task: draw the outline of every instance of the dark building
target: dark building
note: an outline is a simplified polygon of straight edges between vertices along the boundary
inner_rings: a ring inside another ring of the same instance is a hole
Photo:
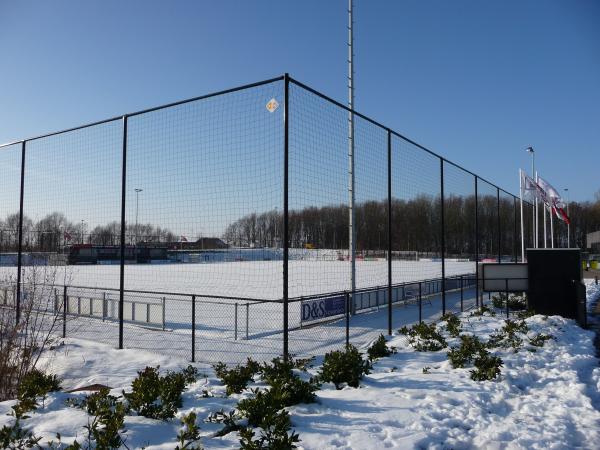
[[[221,250],[229,248],[227,244],[219,238],[209,237],[198,238],[198,241],[183,241],[161,242],[138,242],[137,247],[154,248],[161,248],[165,247],[169,250],[186,250],[191,251],[214,250]]]

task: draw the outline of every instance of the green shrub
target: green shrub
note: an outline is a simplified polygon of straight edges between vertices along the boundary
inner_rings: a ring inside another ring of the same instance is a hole
[[[3,426],[0,430],[0,448],[5,449],[18,449],[39,448],[39,442],[42,437],[35,437],[31,432],[24,430],[21,426],[19,417],[17,418],[14,424],[10,426],[8,425]]]
[[[500,332],[491,334],[487,344],[488,348],[493,348],[497,347],[507,349],[512,348],[515,352],[519,350],[523,344],[523,340],[521,337],[514,333],[509,334],[502,331]]]
[[[480,352],[474,363],[475,369],[470,371],[471,380],[478,381],[494,380],[500,373],[500,368],[503,364],[502,359],[496,356],[491,356],[490,353],[485,350]]]
[[[286,407],[301,403],[311,403],[315,401],[315,392],[318,388],[318,384],[312,377],[309,382],[301,380],[292,370],[298,367],[297,363],[290,359],[275,358],[270,364],[266,363],[260,368],[264,380],[269,384],[270,388],[262,390],[258,389],[251,390],[254,396],[250,398],[243,399],[237,404],[238,416],[246,418],[250,427],[261,427],[266,433],[258,441],[254,441],[250,438],[245,444],[249,449],[251,445],[262,445],[274,439],[278,442],[281,437],[285,443],[287,438],[287,430],[284,438],[278,434],[280,430],[276,427],[270,430],[268,429],[273,425],[268,422],[269,418],[279,417],[279,411]],[[220,422],[226,424],[218,435],[223,435],[242,428],[235,423],[236,415],[232,412],[226,414],[222,411],[211,415],[206,419],[211,422]],[[248,436],[255,434],[245,431]],[[275,435],[279,436],[276,440]]]
[[[295,405],[301,403],[314,403],[316,398],[315,393],[319,386],[313,379],[307,382],[294,375],[287,378],[279,378],[275,379],[270,383],[271,387],[269,391],[270,395],[279,398],[281,404],[285,407]]]
[[[348,345],[344,351],[333,351],[326,354],[323,363],[319,376],[320,380],[327,382],[333,382],[337,389],[341,389],[344,383],[352,387],[358,387],[360,381],[364,375],[370,372],[371,366],[368,360],[364,360],[358,350],[353,345]]]
[[[387,347],[385,338],[382,333],[377,340],[368,348],[367,353],[370,361],[379,358],[386,357],[396,352],[396,347]]]
[[[150,418],[165,420],[174,417],[178,409],[182,404],[182,400],[181,396],[187,384],[194,381],[198,373],[188,367],[180,372],[167,372],[164,376],[160,376],[158,371],[159,367],[154,368],[152,367],[147,367],[142,371],[138,371],[138,376],[132,383],[132,393],[122,393],[128,403],[128,408],[135,411],[140,415]]]
[[[308,358],[299,358],[294,360],[294,364],[295,368],[301,370],[301,371],[305,371],[310,367],[312,367],[312,363],[314,359],[314,357],[310,357]]]
[[[18,419],[24,419],[28,418],[25,414],[30,411],[37,409],[38,405],[38,398],[41,397],[44,403],[46,396],[49,392],[57,391],[61,389],[60,380],[56,375],[47,375],[36,369],[34,369],[24,375],[17,390],[17,403],[12,406],[14,416]]]
[[[451,348],[447,354],[453,368],[463,368],[466,364],[470,364],[480,352],[485,351],[485,345],[475,336],[463,335],[460,336],[461,342],[460,346]]]
[[[35,398],[23,398],[25,399],[18,400],[16,404],[12,406],[12,410],[13,410],[12,414],[18,419],[26,419],[30,417],[26,415],[27,412],[35,410],[38,406],[37,402]]]
[[[461,322],[460,318],[455,315],[451,313],[447,313],[441,317],[441,320],[446,322],[446,328],[449,334],[453,337],[458,337],[461,331]]]
[[[490,348],[498,347],[505,348],[513,348],[515,352],[523,345],[523,339],[518,335],[528,333],[528,326],[524,320],[515,321],[507,319],[502,329],[498,332],[491,335],[487,345]]]
[[[447,343],[443,336],[438,332],[435,324],[428,325],[424,322],[422,322],[412,326],[411,328],[403,327],[399,330],[400,333],[408,336],[409,343],[416,351],[438,351],[446,347]]]
[[[289,450],[297,448],[296,443],[300,441],[298,434],[293,431],[289,434],[288,433],[291,428],[291,424],[288,412],[284,410],[279,412],[275,412],[269,411],[265,413],[262,421],[260,427],[262,429],[259,438],[255,440],[255,431],[249,428],[242,429],[240,432],[240,450]]]
[[[516,352],[520,349],[523,343],[522,338],[515,334],[507,334],[503,332],[491,334],[487,344],[487,348],[495,348],[497,347],[507,349],[512,348]]]
[[[47,375],[36,369],[34,369],[26,374],[23,378],[18,388],[18,399],[44,397],[50,392],[61,390],[61,380],[55,375]]]
[[[496,314],[496,313],[486,305],[482,305],[478,310],[474,311],[470,314],[470,317],[479,317],[483,316],[487,314],[495,318]]]
[[[88,431],[85,443],[85,448],[112,449],[116,449],[120,448],[125,444],[121,434],[124,430],[124,419],[126,411],[125,405],[116,397],[109,394],[109,389],[105,387],[81,400],[75,399],[70,399],[66,402],[70,405],[86,410],[87,413],[95,417],[85,427]],[[76,441],[64,450],[72,450],[82,448],[82,444]],[[57,433],[58,443],[55,448],[64,448],[60,442],[61,438]],[[51,444],[49,448],[54,448]]]
[[[533,309],[529,309],[527,310],[521,311],[517,313],[517,318],[521,320],[523,320],[533,316],[536,314],[534,310]]]
[[[492,296],[492,305],[496,308],[497,308],[501,309],[505,307],[506,295],[505,293],[500,293]]]
[[[546,341],[553,339],[553,336],[545,334],[540,333],[538,334],[537,334],[529,340],[529,343],[534,346],[539,347],[543,347]]]
[[[508,304],[509,310],[525,310],[527,307],[527,298],[525,294],[521,295],[511,294],[508,299]]]
[[[293,376],[293,371],[297,366],[291,358],[275,358],[269,363],[262,364],[260,368],[261,377],[267,384],[272,385],[275,380],[289,378]]]
[[[196,422],[197,415],[193,412],[188,413],[190,414],[184,415],[181,419],[182,427],[177,436],[177,440],[178,444],[175,448],[175,450],[182,450],[186,449],[193,450],[202,450],[202,446],[199,444],[200,438],[200,430]]]
[[[247,386],[248,382],[252,381],[254,376],[261,371],[260,364],[249,358],[248,357],[246,365],[240,365],[231,369],[227,369],[227,366],[223,363],[219,362],[213,366],[216,374],[221,380],[226,387],[226,392],[228,396],[234,393],[241,393]]]
[[[86,410],[88,414],[95,416],[97,415],[101,415],[116,408],[116,406],[120,403],[118,398],[109,394],[109,388],[101,388],[99,391],[91,394],[78,403],[74,405]]]
[[[261,425],[264,416],[274,414],[283,408],[281,401],[281,399],[271,393],[270,390],[261,390],[257,388],[250,391],[255,394],[253,397],[240,400],[237,406],[238,411],[242,417],[246,417],[250,426],[257,427]]]
[[[121,434],[124,425],[125,409],[124,405],[115,397],[109,394],[109,388],[102,388],[100,391],[88,396],[85,402],[87,411],[91,415],[95,416],[91,423],[86,426],[88,430],[88,440],[95,443],[95,448],[102,449],[119,449],[124,443]],[[87,448],[93,448],[89,444]]]
[[[527,302],[526,295],[522,295],[510,294],[508,297],[508,306],[509,310],[522,310],[527,308]],[[495,308],[504,309],[506,308],[507,297],[507,293],[501,293],[492,296],[492,303]]]
[[[287,378],[277,378],[272,380],[272,384],[270,389],[262,390],[256,389],[252,391],[255,395],[251,398],[244,399],[239,402],[237,408],[241,415],[248,419],[248,423],[252,426],[261,426],[263,415],[268,413],[273,414],[286,407],[302,403],[313,403],[316,397],[314,393],[317,389],[318,385],[312,381],[306,382],[294,375]]]
[[[234,410],[230,411],[229,413],[225,413],[223,409],[221,410],[210,414],[204,422],[211,423],[221,423],[225,426],[221,430],[216,433],[215,436],[218,437],[224,436],[230,432],[240,430],[242,427],[235,422],[238,416]]]
[[[193,384],[200,376],[200,374],[197,368],[193,367],[192,365],[188,365],[188,366],[180,371],[181,375],[182,375],[186,385]]]
[[[507,319],[503,328],[503,331],[508,334],[523,333],[528,333],[528,326],[524,320],[515,321]]]

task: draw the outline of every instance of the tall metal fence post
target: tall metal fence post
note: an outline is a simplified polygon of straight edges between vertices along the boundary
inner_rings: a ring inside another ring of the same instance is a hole
[[[509,317],[509,303],[508,298],[509,294],[508,287],[508,278],[506,278],[505,281],[505,294],[506,310],[506,314],[507,320]]]
[[[446,304],[445,271],[445,225],[444,214],[445,216],[444,207],[444,162],[443,158],[440,158],[440,196],[441,218],[441,246],[442,278],[441,282],[442,300],[442,315],[446,314]]]
[[[479,307],[479,232],[478,209],[478,178],[476,175],[474,178],[475,204],[475,264],[476,262],[475,270],[476,268],[475,274],[476,278],[475,283],[475,287],[476,307]]]
[[[502,236],[501,222],[500,211],[500,190],[497,186],[497,215],[498,237],[498,243],[497,241],[498,249],[498,263],[502,262],[501,261],[502,249],[501,250]]]
[[[392,193],[392,189],[391,182],[392,184],[391,149],[391,130],[387,129],[387,159],[388,171],[387,175],[388,191],[387,207],[388,219],[388,268],[388,284],[387,288],[388,294],[388,335],[392,335],[392,322],[393,318],[392,307],[392,201],[391,197]]]
[[[420,323],[422,323],[422,284],[419,280],[418,286],[419,286],[418,302],[419,322]]]
[[[196,296],[192,294],[192,349],[192,357],[191,362],[195,362],[195,344],[196,338],[195,340],[196,324]]]
[[[122,181],[121,204],[120,257],[120,277],[119,300],[119,343],[118,348],[123,349],[124,298],[125,244],[125,233],[126,221],[125,216],[126,194],[126,174],[127,152],[127,115],[122,116],[123,126],[122,157]]]
[[[62,313],[63,319],[63,333],[62,337],[66,339],[66,323],[67,319],[68,301],[68,293],[67,289],[68,289],[66,285],[64,285],[63,290],[63,309]]]
[[[517,199],[513,195],[514,224],[513,244],[514,262],[517,263],[518,261],[518,224],[517,226],[518,218],[518,214]]]
[[[461,274],[460,279],[460,304],[461,312],[463,312],[464,308],[463,304],[464,302],[464,296],[463,281],[463,277]]]
[[[288,285],[289,241],[289,206],[288,202],[289,198],[289,176],[288,178],[289,167],[289,74],[285,72],[284,79],[284,150],[283,199],[283,218],[284,222],[283,227],[283,239],[284,243],[283,254],[283,344],[283,357],[288,359],[289,353],[289,343],[288,302],[289,298]]]
[[[17,267],[16,296],[16,308],[15,323],[17,327],[20,321],[21,309],[21,294],[22,262],[23,240],[23,215],[24,193],[25,167],[26,141],[22,141],[21,148],[21,162],[20,195],[19,221],[18,226],[18,244]]]
[[[346,299],[346,303],[345,326],[345,336],[346,348],[348,347],[350,342],[349,336],[350,310],[350,295],[347,291],[345,295]]]
[[[102,320],[104,323],[106,316],[107,318],[107,293],[104,291],[102,294]],[[149,321],[149,318],[150,314],[148,312],[147,317]]]
[[[237,340],[238,338],[238,305],[237,301],[234,305],[234,340]]]

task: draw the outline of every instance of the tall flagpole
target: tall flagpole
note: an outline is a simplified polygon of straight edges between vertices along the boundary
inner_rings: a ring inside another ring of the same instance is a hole
[[[554,248],[554,241],[553,222],[553,212],[551,208],[549,208],[550,221],[550,225],[551,243],[551,248]]]
[[[521,262],[524,263],[525,261],[525,243],[524,228],[523,205],[523,189],[522,182],[523,178],[521,169],[519,169],[519,174],[520,196],[520,215],[521,237],[521,249],[522,257]]]
[[[348,138],[349,174],[349,184],[348,188],[349,194],[349,250],[350,268],[351,292],[354,293],[356,285],[355,280],[356,269],[355,264],[355,207],[355,194],[354,189],[355,185],[354,162],[354,118],[353,114],[354,106],[354,76],[353,53],[353,0],[348,0],[348,87],[349,123]]]
[[[539,221],[538,202],[538,198],[536,194],[535,198],[534,213],[534,222],[535,228],[534,232],[535,248],[539,248]],[[536,179],[536,184],[537,182],[537,178],[535,174],[535,172],[531,173]]]
[[[532,245],[534,248],[538,248],[538,206],[537,195],[536,193],[534,206],[532,209],[533,216],[532,227],[532,236],[533,238]],[[525,150],[532,155],[532,166],[531,175],[537,183],[535,168],[535,152],[533,147],[529,147]]]
[[[567,224],[567,248],[570,248],[570,221]],[[570,220],[569,212],[569,205],[568,192],[568,188],[565,188],[564,190],[566,194],[567,213],[567,217],[568,215]]]
[[[544,243],[543,248],[547,248],[547,226],[546,213],[547,209],[545,201],[543,204],[543,227]],[[539,178],[537,172],[536,175],[536,183],[539,183]]]

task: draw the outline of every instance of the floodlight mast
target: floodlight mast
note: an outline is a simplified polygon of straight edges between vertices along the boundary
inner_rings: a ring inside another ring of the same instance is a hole
[[[355,221],[355,196],[354,149],[354,76],[353,53],[353,0],[348,0],[348,96],[349,116],[348,145],[349,167],[348,171],[349,175],[349,184],[348,188],[349,194],[349,253],[351,289],[352,295],[356,289],[355,277],[356,272],[355,261],[356,236]]]
[[[535,205],[533,209],[533,221],[532,226],[533,236],[533,240],[532,244],[534,248],[538,248],[538,219],[537,214],[538,210],[537,193],[536,194],[535,201]],[[535,152],[532,146],[526,148],[526,151],[531,154],[532,158],[532,170],[531,175],[534,179],[537,184],[537,177],[535,171]]]

